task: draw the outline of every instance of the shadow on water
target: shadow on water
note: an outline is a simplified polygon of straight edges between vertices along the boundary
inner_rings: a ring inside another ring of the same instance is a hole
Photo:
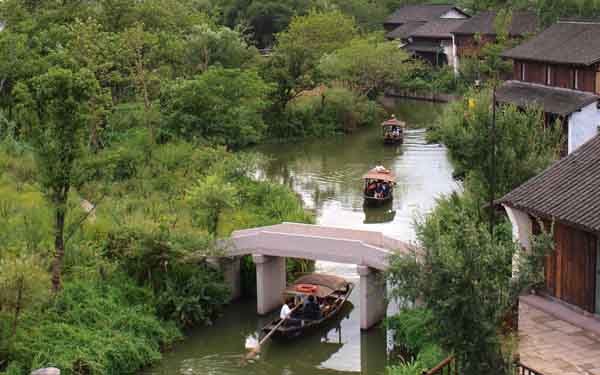
[[[363,204],[363,209],[365,216],[363,223],[366,224],[370,224],[385,223],[393,221],[397,212],[393,208],[393,201],[390,201],[378,206],[375,206],[367,204]]]

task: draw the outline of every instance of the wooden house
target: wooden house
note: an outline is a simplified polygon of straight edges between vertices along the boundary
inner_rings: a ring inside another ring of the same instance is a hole
[[[496,24],[498,13],[494,11],[485,11],[477,14],[468,19],[461,25],[452,32],[454,48],[455,48],[458,61],[463,58],[474,57],[479,57],[482,48],[487,44],[496,42],[498,37]],[[507,32],[507,36],[512,39],[522,39],[529,35],[533,35],[537,30],[538,18],[534,12],[524,11],[512,13]],[[455,67],[458,68],[458,62]]]
[[[497,40],[496,20],[498,13],[493,11],[485,11],[472,16],[453,32],[455,46],[459,57],[478,56],[482,47],[486,44]],[[507,31],[509,38],[518,39],[534,34],[537,30],[538,18],[534,12],[524,11],[522,12],[514,12],[511,16],[511,21]]]
[[[545,265],[545,293],[552,298],[586,313],[600,314],[600,135],[596,135],[566,157],[555,163],[542,173],[506,195],[499,202],[505,207],[513,227],[513,236],[524,248],[529,248],[531,236],[539,230],[538,219],[547,225],[554,222],[554,237],[555,251],[547,257]]]
[[[456,60],[455,51],[453,47],[451,32],[461,25],[469,16],[456,7],[449,5],[408,5],[400,8],[384,21],[384,27],[387,32],[386,36],[387,40],[398,40],[401,46],[414,55],[435,66],[453,65]]]
[[[513,59],[513,80],[506,82],[497,92],[499,102],[512,103],[522,107],[533,105],[541,106],[545,113],[548,124],[560,118],[564,130],[566,151],[570,153],[598,133],[600,122],[599,98],[600,90],[600,28],[600,22],[561,21],[541,33],[518,46],[503,53],[503,57]]]

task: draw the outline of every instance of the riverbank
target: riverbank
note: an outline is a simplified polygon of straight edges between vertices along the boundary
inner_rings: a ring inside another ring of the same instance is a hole
[[[379,125],[375,125],[344,136],[325,139],[313,139],[276,145],[262,145],[252,149],[270,159],[259,172],[259,178],[285,185],[300,196],[306,208],[314,210],[316,223],[321,224],[380,231],[403,240],[414,239],[412,223],[415,217],[428,211],[434,206],[436,197],[460,188],[452,179],[452,168],[447,158],[445,149],[439,145],[426,145],[423,129],[408,130],[406,142],[402,146],[386,147],[381,143]],[[357,290],[350,297],[351,306],[338,324],[305,338],[283,343],[274,342],[266,347],[261,359],[247,368],[239,368],[239,359],[246,353],[245,342],[256,340],[259,330],[270,318],[257,316],[255,299],[243,300],[228,306],[223,316],[211,326],[191,331],[186,340],[176,344],[157,366],[146,371],[143,375],[202,374],[211,371],[221,374],[242,375],[249,373],[272,375],[283,373],[315,375],[352,374],[359,372],[376,375],[384,374],[388,361],[388,334],[384,329],[376,328],[366,332],[360,332],[360,309]],[[394,201],[390,206],[372,209],[362,205],[362,173],[380,160],[397,174],[399,183]],[[442,105],[418,101],[401,100],[391,105],[390,110],[414,128],[435,121]],[[317,261],[315,270],[357,280],[356,266]]]

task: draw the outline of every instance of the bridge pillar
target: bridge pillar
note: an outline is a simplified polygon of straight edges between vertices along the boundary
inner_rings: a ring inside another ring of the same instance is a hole
[[[222,272],[224,276],[225,283],[229,286],[231,291],[230,300],[231,301],[238,299],[241,295],[241,276],[240,272],[241,264],[241,257],[207,257],[207,263],[212,267]]]
[[[367,330],[383,319],[385,316],[387,307],[386,298],[386,284],[384,279],[382,273],[367,266],[358,265],[357,270],[360,277],[360,325],[362,330]]]
[[[263,315],[267,314],[277,308],[281,307],[282,303],[282,292],[286,286],[286,258],[282,257],[278,257],[261,255],[253,255],[253,260],[256,266],[257,286],[257,310],[258,314]]]

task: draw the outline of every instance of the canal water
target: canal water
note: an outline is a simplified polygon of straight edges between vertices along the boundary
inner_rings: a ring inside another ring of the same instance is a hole
[[[362,129],[350,135],[282,144],[263,145],[256,150],[271,159],[260,176],[288,185],[301,196],[307,209],[314,210],[318,224],[380,231],[404,241],[413,241],[415,237],[413,221],[434,207],[437,196],[456,190],[459,186],[452,180],[452,169],[443,146],[426,143],[424,129],[437,119],[441,112],[443,105],[407,100],[385,103],[390,111],[409,125],[403,145],[383,146],[379,126]],[[166,355],[159,365],[144,373],[150,375],[182,374],[267,375],[343,375],[358,374],[375,375],[384,374],[390,339],[383,328],[376,328],[362,333],[359,326],[360,310],[357,287],[350,297],[350,301],[339,318],[322,331],[279,345],[275,343],[266,345],[259,360],[240,367],[240,361],[247,351],[245,347],[255,341],[260,327],[272,317],[259,317],[256,313],[256,301],[250,300],[236,303],[228,307],[225,313],[213,326],[195,331]],[[396,174],[398,184],[395,190],[393,202],[380,208],[363,207],[361,175],[380,162]],[[316,271],[335,274],[358,282],[355,266],[317,261]]]

